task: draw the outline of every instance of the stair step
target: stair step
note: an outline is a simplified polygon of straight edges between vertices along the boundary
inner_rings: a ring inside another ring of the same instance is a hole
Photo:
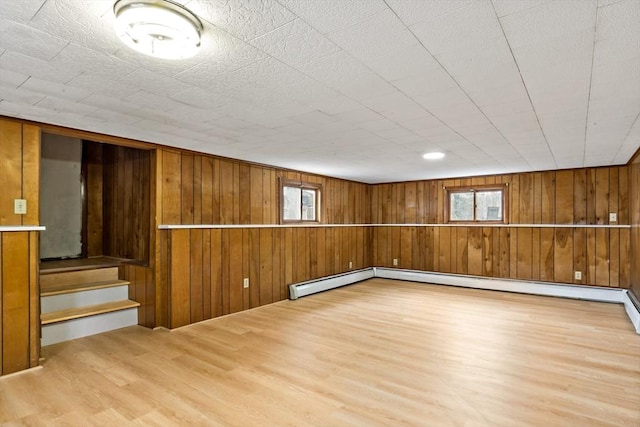
[[[41,292],[46,292],[51,288],[56,288],[60,286],[74,285],[104,281],[118,280],[118,267],[105,267],[107,268],[102,268],[87,270],[77,270],[66,272],[61,272],[42,275],[40,277],[40,282]]]
[[[63,272],[97,269],[101,268],[116,267],[122,262],[129,260],[122,258],[104,256],[97,256],[95,257],[70,259],[43,261],[40,264],[40,274],[45,275]]]
[[[141,303],[129,300],[121,300],[119,301],[115,301],[83,307],[79,307],[45,313],[41,315],[41,322],[42,326],[54,323],[106,313],[138,307]]]
[[[41,297],[77,292],[121,286],[130,284],[130,282],[123,280],[107,280],[88,283],[81,283],[69,285],[60,285],[47,287],[46,290],[42,290]]]

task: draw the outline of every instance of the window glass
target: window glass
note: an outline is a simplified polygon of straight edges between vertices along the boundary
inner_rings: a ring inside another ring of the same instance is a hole
[[[496,190],[498,191],[480,191],[476,192],[476,220],[483,221],[498,221],[503,219],[502,210],[502,191]]]
[[[450,220],[455,221],[472,221],[474,212],[474,197],[473,192],[457,192],[453,193],[450,193]]]
[[[283,220],[301,220],[301,202],[302,192],[300,188],[284,186],[283,189]]]
[[[316,221],[316,190],[306,189],[302,189],[302,219],[306,221]]]

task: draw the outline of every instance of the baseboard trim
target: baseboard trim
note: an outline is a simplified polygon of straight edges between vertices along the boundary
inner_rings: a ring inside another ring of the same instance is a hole
[[[374,277],[374,268],[364,268],[366,269],[357,270],[345,273],[312,280],[289,285],[289,298],[293,300],[316,293],[340,287],[369,279]]]
[[[629,291],[625,290],[624,292],[623,303],[627,314],[629,318],[637,333],[640,334],[640,311],[637,305],[634,304],[633,297]]]
[[[289,285],[290,299],[293,300],[316,293],[352,284],[371,278],[383,278],[441,285],[527,294],[623,304],[626,312],[637,333],[640,334],[640,312],[631,299],[631,295],[626,289],[575,285],[514,279],[506,279],[433,272],[379,267],[369,268]]]
[[[503,291],[536,295],[560,297],[604,302],[623,303],[624,290],[617,288],[608,288],[541,282],[511,279],[490,278],[455,274],[450,274],[375,267],[375,277],[443,285],[489,290]]]

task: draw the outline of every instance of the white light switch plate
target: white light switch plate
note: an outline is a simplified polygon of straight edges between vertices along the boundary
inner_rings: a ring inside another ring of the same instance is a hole
[[[617,222],[617,213],[610,213],[609,216],[609,222],[612,223]]]
[[[27,213],[27,200],[25,199],[14,199],[14,213],[22,215]]]

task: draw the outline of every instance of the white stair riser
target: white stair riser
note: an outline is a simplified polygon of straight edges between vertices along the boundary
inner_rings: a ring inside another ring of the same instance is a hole
[[[138,321],[138,312],[137,308],[132,308],[118,311],[55,323],[42,326],[42,332],[41,345],[45,346],[105,332],[129,326],[137,325]]]
[[[62,310],[93,305],[109,302],[128,299],[128,285],[122,285],[120,286],[86,290],[78,292],[68,293],[55,295],[45,296],[41,298],[41,313],[48,313],[54,311]]]

